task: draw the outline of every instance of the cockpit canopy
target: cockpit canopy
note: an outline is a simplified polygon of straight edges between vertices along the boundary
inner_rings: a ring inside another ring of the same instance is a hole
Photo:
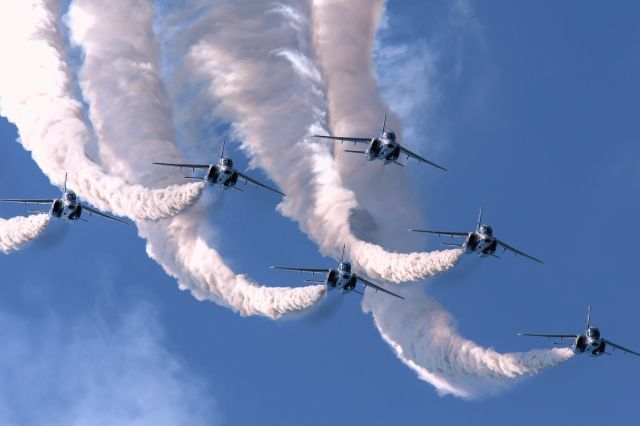
[[[587,336],[591,338],[598,339],[600,338],[600,332],[598,328],[594,327],[590,327],[587,331]]]
[[[228,157],[223,157],[221,163],[222,161],[222,165],[228,167],[233,167],[233,161]]]
[[[481,225],[479,229],[479,232],[482,234],[491,236],[493,234],[493,230],[491,226],[487,225]]]
[[[65,195],[65,199],[68,201],[72,202],[76,202],[76,194],[73,192],[67,192]]]
[[[346,261],[342,261],[341,263],[340,261],[339,269],[342,271],[351,273],[351,266],[350,262]]]
[[[384,131],[382,135],[384,139],[390,140],[391,141],[395,141],[396,139],[396,137],[395,132],[394,132],[390,130],[388,131]]]

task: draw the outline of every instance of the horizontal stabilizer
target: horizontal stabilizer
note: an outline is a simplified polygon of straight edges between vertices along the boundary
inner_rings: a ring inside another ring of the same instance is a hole
[[[394,164],[404,167],[404,164],[401,163],[397,161],[393,161]]]
[[[461,244],[451,243],[441,242],[441,245],[445,246],[454,247],[463,247],[464,245],[465,244]]]

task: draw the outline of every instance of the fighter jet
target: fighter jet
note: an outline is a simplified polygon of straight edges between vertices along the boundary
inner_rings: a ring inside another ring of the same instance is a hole
[[[499,258],[495,253],[499,245],[505,251],[509,250],[515,254],[524,256],[539,263],[543,263],[542,261],[519,250],[499,240],[493,236],[493,228],[485,224],[481,224],[482,218],[482,209],[481,207],[477,222],[477,227],[475,232],[460,232],[438,231],[411,229],[409,231],[438,235],[444,235],[454,237],[462,237],[467,238],[463,244],[441,243],[447,246],[460,247],[464,249],[466,253],[476,252],[481,256],[491,256]]]
[[[225,142],[223,141],[221,154],[219,159],[218,164],[188,164],[156,162],[152,164],[182,168],[189,168],[193,170],[198,169],[206,170],[205,176],[185,176],[186,179],[192,179],[203,180],[212,186],[217,185],[226,190],[232,188],[241,191],[236,185],[238,179],[243,180],[246,184],[251,183],[259,187],[261,187],[284,196],[285,194],[274,188],[261,183],[254,179],[240,172],[234,168],[232,159],[228,156],[224,156],[224,152]]]
[[[94,214],[113,221],[128,225],[128,223],[116,218],[100,212],[86,205],[80,203],[74,191],[67,189],[67,175],[65,172],[65,181],[61,199],[0,199],[0,202],[6,202],[30,204],[50,204],[50,210],[29,210],[30,213],[47,213],[53,218],[62,219],[69,222],[78,221],[88,222],[81,216],[83,211],[88,211],[90,215]]]
[[[344,260],[344,247],[341,258],[338,260],[339,264],[336,269],[322,269],[287,267],[277,266],[271,266],[272,269],[279,269],[296,271],[301,272],[307,272],[313,274],[326,274],[326,278],[323,280],[308,279],[304,281],[324,284],[328,290],[339,289],[344,293],[353,292],[364,295],[364,292],[357,290],[356,287],[358,280],[366,287],[371,287],[382,292],[404,300],[404,297],[387,290],[382,287],[363,278],[352,272],[351,265],[349,261]]]
[[[587,353],[590,356],[599,356],[604,354],[613,355],[606,351],[607,346],[612,347],[612,353],[616,349],[629,353],[640,356],[640,353],[628,349],[605,339],[601,337],[600,330],[596,327],[591,326],[590,322],[591,312],[591,306],[588,306],[588,312],[585,330],[585,334],[544,334],[518,333],[522,336],[530,336],[554,338],[559,338],[561,345],[564,338],[570,339],[574,339],[574,343],[566,344],[577,354]]]
[[[395,132],[386,129],[386,115],[385,115],[380,135],[378,137],[370,138],[349,137],[322,135],[313,135],[314,137],[342,141],[353,142],[354,146],[358,144],[369,144],[366,150],[345,150],[345,152],[363,154],[366,161],[380,160],[385,164],[393,163],[401,166],[405,166],[397,160],[400,155],[406,155],[407,159],[414,158],[420,162],[424,162],[444,171],[448,171],[445,168],[418,155],[404,147],[397,142]]]

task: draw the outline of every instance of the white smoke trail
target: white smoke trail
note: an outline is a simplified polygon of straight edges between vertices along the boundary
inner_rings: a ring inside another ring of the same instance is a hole
[[[73,189],[83,198],[98,208],[136,219],[157,219],[175,215],[198,199],[204,187],[203,183],[193,183],[152,190],[139,185],[131,185],[119,177],[106,174],[85,152],[86,145],[90,142],[91,136],[84,122],[82,106],[73,96],[70,77],[64,58],[63,42],[58,31],[57,0],[7,0],[0,3],[0,54],[3,60],[0,70],[0,113],[17,125],[20,135],[20,141],[26,150],[30,150],[35,161],[55,185],[62,186],[66,170],[70,171],[68,186]]]
[[[465,398],[475,398],[496,392],[508,386],[513,379],[538,373],[542,369],[558,365],[573,357],[573,352],[568,348],[545,350],[534,350],[522,353],[509,353],[501,354],[490,348],[484,348],[458,335],[453,324],[455,320],[441,306],[424,294],[421,288],[414,286],[407,286],[404,291],[407,301],[397,301],[393,298],[374,295],[366,297],[363,306],[364,311],[373,313],[375,323],[383,338],[403,362],[417,373],[419,378],[433,385],[442,394],[450,394]]]
[[[326,115],[322,81],[312,59],[308,1],[295,0],[273,6],[247,0],[219,1],[211,8],[205,7],[211,2],[202,0],[193,7],[202,15],[191,27],[168,30],[171,35],[182,34],[174,61],[182,64],[176,72],[180,84],[173,98],[207,103],[214,116],[232,123],[235,134],[252,159],[251,165],[263,168],[288,195],[279,208],[283,214],[298,221],[302,230],[319,245],[323,254],[335,256],[345,244],[355,268],[373,278],[399,282],[424,279],[455,265],[461,253],[458,249],[435,252],[395,253],[362,239],[373,238],[375,230],[382,229],[380,223],[397,222],[398,212],[405,209],[404,204],[391,205],[387,198],[387,172],[370,180],[371,186],[356,193],[346,188],[342,178],[336,169],[329,144],[312,138],[311,134],[325,132]],[[377,196],[382,195],[380,203],[389,214],[376,220],[359,203],[361,194],[370,191]],[[183,80],[199,82],[193,92],[184,93]],[[206,93],[199,89],[202,84],[206,84]],[[191,16],[190,12],[180,9],[185,16]],[[183,126],[194,126],[188,120]],[[362,166],[375,166],[354,161]]]
[[[486,349],[459,336],[453,326],[450,314],[434,301],[428,298],[419,287],[410,284],[403,293],[407,300],[403,301],[368,293],[363,302],[363,311],[372,313],[378,330],[400,359],[417,373],[420,378],[432,384],[439,392],[469,398],[498,391],[517,377],[534,374],[544,368],[556,365],[570,358],[573,353],[569,350],[539,350],[515,354],[501,354],[491,349]],[[355,0],[348,2],[332,0],[318,0],[313,2],[314,42],[326,88],[330,114],[335,132],[352,134],[365,131],[363,124],[371,123],[384,110],[372,71],[372,46],[384,0]],[[407,202],[407,195],[396,189],[406,187],[404,177],[396,167],[393,175],[387,177],[386,200],[393,206],[401,206],[393,215],[399,222],[390,224],[381,220],[386,213],[386,209],[377,209],[378,200],[374,197],[362,198],[369,211],[390,230],[396,225],[404,226],[416,221],[414,206]],[[337,160],[343,176],[347,176],[351,187],[360,192],[365,191],[373,173],[379,173],[373,168],[353,167],[350,161],[338,155]],[[380,231],[378,235],[380,241],[403,244],[397,240],[397,233]]]
[[[153,13],[151,2],[147,0],[132,0],[115,2],[104,8],[104,2],[96,0],[76,0],[71,5],[68,16],[73,41],[83,49],[84,61],[80,74],[80,87],[90,107],[90,116],[95,128],[103,162],[111,171],[125,176],[128,180],[151,186],[158,182],[165,184],[176,175],[169,170],[153,166],[152,161],[184,162],[175,145],[171,106],[157,72],[158,60],[158,49],[152,29]],[[259,285],[243,275],[238,275],[231,271],[217,252],[209,246],[206,238],[211,232],[206,224],[205,213],[211,213],[201,206],[195,206],[179,216],[157,222],[137,221],[140,235],[147,239],[147,253],[161,265],[166,272],[177,279],[182,289],[189,289],[198,300],[207,299],[228,307],[243,315],[261,315],[276,319],[284,314],[306,309],[318,302],[324,294],[324,287],[316,285],[302,288],[265,287]]]
[[[46,229],[50,221],[50,214],[38,214],[25,217],[22,216],[14,217],[8,220],[0,219],[0,250],[6,254],[19,250],[26,244],[41,235]]]

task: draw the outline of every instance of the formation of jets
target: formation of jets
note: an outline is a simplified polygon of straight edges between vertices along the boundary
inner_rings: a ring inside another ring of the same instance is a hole
[[[308,279],[304,281],[322,284],[329,290],[338,290],[343,294],[355,293],[363,295],[367,287],[404,301],[401,295],[394,293],[354,272],[350,261],[344,260],[344,247],[336,268],[316,268],[273,266],[270,268],[324,275],[324,279]],[[314,137],[357,144],[368,144],[366,150],[345,150],[346,152],[363,154],[367,161],[380,160],[384,164],[404,165],[398,161],[401,154],[445,171],[445,168],[422,157],[407,149],[398,142],[394,131],[386,129],[386,115],[379,137],[370,138],[324,135],[314,135]],[[495,237],[491,226],[482,223],[482,207],[476,225],[475,231],[449,231],[414,229],[410,231],[454,238],[464,238],[463,243],[442,243],[443,245],[463,248],[465,253],[475,253],[484,257],[489,256],[499,258],[495,253],[500,248],[543,264],[541,260],[509,245]],[[272,191],[284,197],[284,193],[275,188],[262,183],[252,178],[236,169],[231,158],[224,155],[224,140],[217,164],[204,164],[153,162],[157,165],[206,171],[203,176],[184,176],[184,178],[202,180],[211,186],[218,186],[224,190],[231,189],[242,190],[236,186],[239,181]],[[32,204],[49,204],[49,210],[28,210],[32,213],[48,213],[51,218],[60,219],[68,222],[86,221],[82,212],[87,212],[122,224],[126,222],[92,208],[80,202],[74,191],[67,189],[67,174],[61,196],[57,199],[0,199],[1,202]],[[640,354],[601,337],[599,329],[590,325],[591,309],[589,305],[585,334],[547,334],[519,333],[525,336],[534,336],[560,339],[559,344],[569,347],[576,353],[586,353],[592,357],[610,353],[607,349],[618,350],[640,356]],[[357,288],[358,282],[364,286],[363,291]],[[563,340],[570,339],[570,343]]]

